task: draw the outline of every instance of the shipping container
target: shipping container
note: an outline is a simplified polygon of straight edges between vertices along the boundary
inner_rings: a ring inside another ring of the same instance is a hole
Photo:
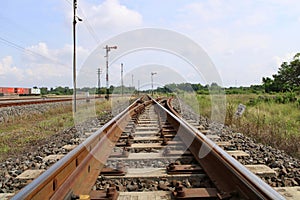
[[[20,88],[4,87],[0,87],[0,93],[2,93],[4,95],[29,95],[30,93],[30,88]]]
[[[15,94],[15,92],[14,88],[4,87],[0,87],[0,93],[3,93],[5,95],[11,95]]]

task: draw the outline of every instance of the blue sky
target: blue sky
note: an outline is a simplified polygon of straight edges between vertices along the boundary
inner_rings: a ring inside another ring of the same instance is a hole
[[[78,0],[78,16],[84,20],[76,25],[77,33],[78,72],[89,56],[98,46],[107,40],[119,34],[136,29],[149,27],[166,29],[183,34],[200,45],[206,52],[214,64],[222,79],[225,86],[260,84],[262,78],[276,73],[281,62],[290,60],[299,49],[300,39],[300,6],[297,0],[234,1],[208,0],[199,1],[191,0],[182,1],[178,0],[153,1],[137,0]],[[72,87],[72,0],[28,0],[24,1],[12,0],[2,2],[0,17],[0,86],[19,86],[30,87],[34,86],[43,87],[68,86]],[[141,52],[136,59],[141,61],[133,61],[135,56],[119,61],[124,63],[125,73],[129,78],[135,62],[142,66],[150,63],[143,64]],[[118,62],[110,67],[110,84],[119,84]],[[159,65],[171,67],[179,62],[159,63],[159,59],[154,62]],[[163,80],[165,75],[158,73],[157,79]],[[156,55],[155,57],[170,58],[164,54]],[[105,73],[104,64],[100,63],[101,68]],[[135,73],[135,82],[140,78]],[[104,82],[104,72],[101,76],[103,84]],[[149,59],[151,55],[144,53]],[[191,82],[198,82],[196,78]],[[161,81],[160,85],[166,83]]]

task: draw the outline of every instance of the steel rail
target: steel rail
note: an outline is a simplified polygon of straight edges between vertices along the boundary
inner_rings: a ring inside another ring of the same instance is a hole
[[[145,101],[141,99],[137,100],[126,109],[111,120],[76,148],[56,163],[40,176],[14,196],[12,199],[70,199],[72,194],[89,194],[112,149],[131,118],[144,110],[147,105],[153,103],[157,111],[171,123],[177,131],[177,134],[187,146],[209,177],[219,191],[218,198],[223,199],[285,199],[268,185],[229,155],[222,149],[216,145],[199,131],[190,125],[175,112],[171,106],[169,99],[166,103],[166,108],[150,97],[151,101]],[[202,150],[205,150],[206,156],[199,156]]]
[[[89,194],[89,193],[105,163],[112,149],[131,118],[142,111],[142,110],[153,101],[143,101],[142,98],[137,100],[127,108],[112,119],[88,138],[81,144],[52,166],[46,171],[23,189],[12,198],[13,200],[26,199],[63,199],[70,198],[72,194]]]
[[[282,196],[257,176],[251,172],[244,166],[236,160],[225,151],[213,142],[198,130],[185,121],[173,108],[171,105],[171,99],[168,99],[166,103],[166,108],[157,103],[158,107],[161,111],[166,113],[168,120],[174,124],[176,124],[178,136],[188,145],[189,149],[207,174],[220,192],[220,197],[227,197],[239,199],[286,199]],[[202,152],[206,154],[205,156],[201,156]]]
[[[34,98],[29,98],[27,99],[9,99],[3,100],[5,99],[0,99],[0,107],[7,107],[18,106],[34,104],[54,103],[57,102],[66,102],[71,101],[74,99],[72,98],[60,98],[62,99],[57,98],[53,99],[49,98],[42,99],[40,98],[36,98],[34,101]],[[82,98],[78,98],[75,100],[88,100],[99,99],[103,97],[94,96],[96,97],[92,97],[86,98],[87,97]],[[120,97],[120,95],[116,95],[113,97]],[[8,102],[5,102],[6,101]]]
[[[50,103],[63,102],[71,101],[74,99],[70,98],[64,98],[60,99],[41,99],[33,100],[29,100],[23,99],[25,100],[20,100],[18,99],[14,101],[16,102],[10,102],[0,103],[0,107],[4,107],[19,106],[25,105],[38,104]],[[87,100],[87,98],[77,98],[77,100]],[[11,101],[13,101],[12,99]]]

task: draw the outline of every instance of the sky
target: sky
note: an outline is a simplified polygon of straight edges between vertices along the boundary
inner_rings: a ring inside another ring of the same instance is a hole
[[[208,59],[207,63],[212,62],[221,84],[226,87],[233,86],[249,86],[253,84],[261,84],[262,77],[270,77],[275,74],[283,61],[290,61],[299,50],[300,38],[300,6],[297,0],[266,0],[262,1],[254,0],[233,1],[211,0],[187,0],[183,1],[177,0],[152,1],[138,0],[78,0],[77,16],[84,20],[76,23],[77,43],[77,73],[78,79],[82,79],[86,66],[90,71],[91,86],[97,86],[97,68],[101,68],[101,85],[105,86],[105,45],[117,45],[118,49],[112,49],[109,53],[109,85],[120,85],[120,64],[124,63],[124,84],[149,88],[153,77],[155,87],[174,82],[189,82],[205,84],[211,82],[206,72],[198,72],[195,67],[203,70],[203,66],[195,66],[197,62],[192,62],[186,59],[192,41],[201,48],[199,59]],[[14,0],[1,1],[0,24],[0,87],[42,87],[73,86],[72,57],[73,53],[72,22],[73,13],[72,0],[28,0],[24,1]],[[169,48],[182,48],[180,55],[174,53],[172,49],[148,49],[142,44],[143,49],[119,56],[124,44],[128,49],[131,43],[136,43],[135,30],[146,30],[145,34],[152,40],[165,38],[165,36],[149,35],[148,29],[162,30],[162,34],[170,32]],[[131,31],[128,37],[127,43],[113,43],[120,37]],[[96,55],[102,59],[93,60],[93,64],[88,66]],[[184,38],[178,42],[176,36]],[[156,72],[151,78],[151,72]]]

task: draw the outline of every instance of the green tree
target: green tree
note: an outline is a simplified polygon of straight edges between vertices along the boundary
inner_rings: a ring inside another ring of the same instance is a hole
[[[278,71],[278,73],[273,75],[273,79],[267,77],[267,78],[264,77],[262,81],[266,92],[277,92],[281,91],[283,92],[288,91],[292,91],[300,87],[300,53],[297,53],[294,57],[292,61],[290,63],[284,62],[281,65]]]
[[[41,87],[40,90],[41,91],[41,95],[45,95],[48,94],[48,88],[46,87]]]

